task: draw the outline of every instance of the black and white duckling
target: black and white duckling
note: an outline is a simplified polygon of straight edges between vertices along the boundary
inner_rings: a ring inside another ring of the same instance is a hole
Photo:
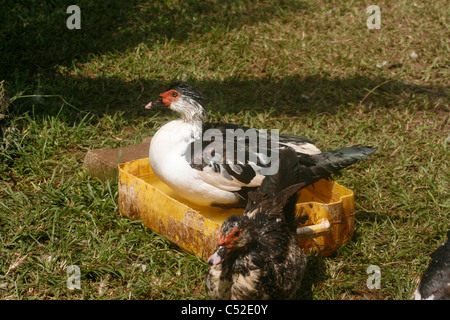
[[[296,231],[297,227],[295,212],[298,191],[307,185],[306,183],[297,183],[300,172],[296,152],[289,147],[281,151],[279,172],[266,178],[259,189],[248,193],[249,198],[244,214],[240,216],[235,215],[226,219],[222,225],[217,249],[208,260],[209,268],[206,278],[206,292],[213,299],[239,300],[244,299],[294,299],[298,290],[308,261],[303,251],[299,246]]]

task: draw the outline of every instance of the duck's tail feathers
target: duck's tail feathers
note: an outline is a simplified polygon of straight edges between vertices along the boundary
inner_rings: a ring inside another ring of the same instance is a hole
[[[329,179],[333,175],[339,175],[341,170],[359,161],[366,159],[371,155],[376,152],[377,149],[369,146],[357,145],[340,149],[322,152],[323,153],[312,155],[302,155],[298,157],[300,168],[300,182],[313,183],[321,179]]]

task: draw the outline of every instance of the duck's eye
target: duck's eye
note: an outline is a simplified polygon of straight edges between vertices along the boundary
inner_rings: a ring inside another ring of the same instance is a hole
[[[171,96],[174,97],[178,97],[178,92],[176,91],[172,91]]]

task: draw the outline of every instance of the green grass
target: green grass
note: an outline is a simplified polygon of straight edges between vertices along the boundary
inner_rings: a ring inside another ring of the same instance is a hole
[[[0,78],[2,91],[0,161],[0,299],[205,299],[204,278],[207,265],[134,221],[121,217],[117,207],[117,185],[92,178],[82,167],[84,156],[91,149],[132,145],[151,135],[174,115],[144,111],[143,106],[161,92],[172,79],[183,78],[203,91],[208,99],[209,120],[233,122],[261,128],[278,128],[282,132],[310,137],[322,149],[332,149],[354,144],[378,146],[378,151],[370,160],[346,170],[336,181],[355,191],[356,231],[351,241],[329,257],[311,256],[299,296],[303,299],[410,299],[431,253],[444,241],[449,225],[449,78],[448,8],[445,1],[414,5],[409,1],[380,1],[382,24],[380,30],[367,30],[367,1],[120,1],[104,3],[85,0],[77,2],[82,11],[82,30],[68,30],[65,26],[69,2],[60,0],[43,3],[8,1],[0,14]],[[71,291],[66,287],[68,265],[78,265],[81,270],[81,289]],[[367,269],[372,264],[381,268],[381,289],[367,289]]]

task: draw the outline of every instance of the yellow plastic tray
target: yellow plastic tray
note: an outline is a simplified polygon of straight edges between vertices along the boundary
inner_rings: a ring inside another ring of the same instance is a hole
[[[189,252],[205,260],[214,252],[219,236],[219,229],[224,220],[231,215],[243,215],[243,209],[223,209],[215,207],[201,206],[191,203],[180,197],[157,177],[152,170],[147,157],[119,165],[119,179],[118,183],[119,191],[118,201],[120,213],[128,218],[143,220],[144,225]],[[300,245],[306,252],[313,250],[322,255],[329,255],[350,239],[354,231],[354,197],[353,192],[333,181],[321,180],[313,185],[301,190],[297,206],[297,215],[308,215],[307,221],[298,227],[297,231]]]

